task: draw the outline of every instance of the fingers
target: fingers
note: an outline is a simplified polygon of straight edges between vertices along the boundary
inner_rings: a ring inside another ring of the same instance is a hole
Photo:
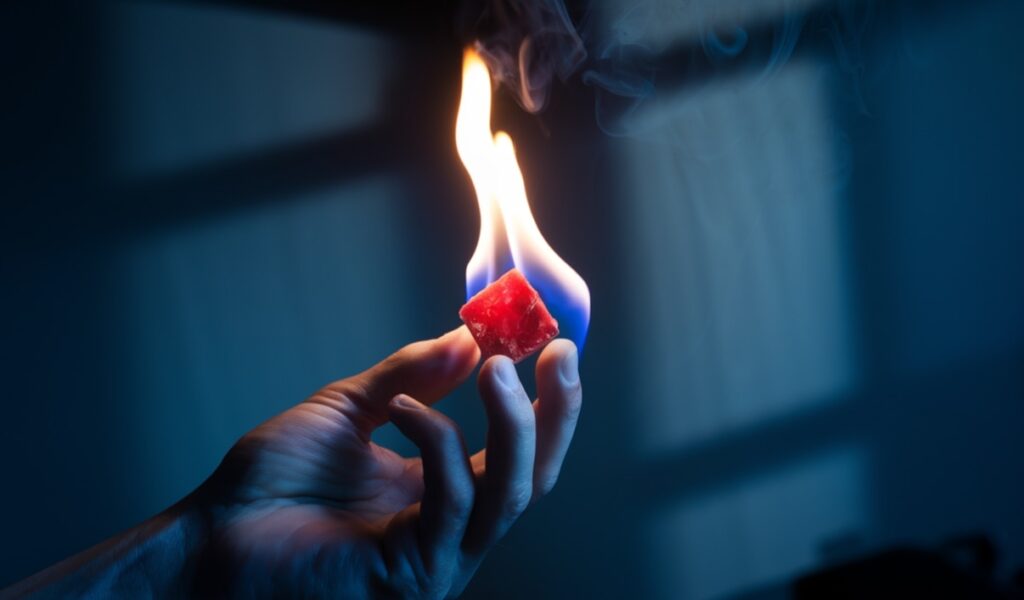
[[[404,394],[396,396],[388,406],[391,420],[399,430],[417,445],[420,450],[423,464],[424,493],[420,508],[420,546],[428,569],[442,569],[455,564],[459,547],[474,504],[474,482],[462,436],[455,424],[445,416]]]
[[[466,327],[462,326],[439,338],[413,343],[404,347],[380,363],[358,375],[332,384],[328,389],[340,392],[356,404],[360,414],[358,420],[362,428],[371,430],[387,421],[387,405],[397,394],[407,394],[428,405],[436,402],[455,388],[468,377],[479,360],[480,353],[479,348]]]
[[[462,547],[469,554],[480,554],[502,537],[528,505],[533,493],[534,465],[536,442],[536,431],[534,410],[515,371],[515,366],[508,357],[499,356],[489,359],[482,367],[479,378],[479,387],[489,422],[485,457],[486,467],[478,490],[477,501]]]
[[[536,377],[538,389],[538,399],[535,404],[537,435],[536,465],[534,470],[533,491],[534,499],[549,492],[556,482],[567,451],[573,436],[582,406],[582,391],[578,370],[578,354],[575,345],[567,339],[558,339],[549,344],[538,359],[536,370]]]

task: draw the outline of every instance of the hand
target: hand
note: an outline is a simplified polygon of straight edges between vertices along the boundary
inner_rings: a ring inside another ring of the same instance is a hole
[[[366,372],[329,385],[309,399],[254,429],[238,442],[209,481],[194,495],[209,523],[209,537],[195,570],[197,592],[214,595],[440,598],[461,593],[487,552],[531,503],[552,489],[573,434],[582,403],[575,346],[567,340],[555,340],[543,351],[536,365],[539,399],[531,404],[511,362],[507,357],[491,357],[480,370],[479,389],[489,421],[486,449],[468,457],[459,428],[441,413],[429,407],[469,376],[479,359],[479,349],[464,327],[440,338],[411,344]],[[370,441],[372,430],[390,421],[419,447],[423,458],[405,458]]]

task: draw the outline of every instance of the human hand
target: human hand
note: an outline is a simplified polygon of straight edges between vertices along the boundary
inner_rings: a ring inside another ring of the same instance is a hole
[[[532,502],[552,489],[574,431],[582,401],[575,346],[567,340],[555,340],[539,355],[536,372],[539,399],[531,404],[508,357],[492,357],[480,368],[479,389],[489,421],[486,448],[469,457],[457,425],[430,407],[469,376],[479,359],[479,349],[464,327],[440,338],[411,344],[364,373],[328,385],[309,399],[252,430],[233,447],[215,473],[194,496],[208,523],[209,536],[196,565],[196,591],[210,595],[440,598],[460,594],[489,549]],[[420,448],[422,458],[405,458],[370,441],[372,431],[390,420]]]

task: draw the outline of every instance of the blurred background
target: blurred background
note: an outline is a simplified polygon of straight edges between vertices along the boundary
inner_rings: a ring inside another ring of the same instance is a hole
[[[534,213],[548,241],[591,285],[594,317],[582,365],[587,402],[560,485],[496,547],[465,594],[469,598],[777,598],[858,573],[940,573],[989,591],[1024,584],[1024,121],[1023,3],[1006,0],[600,0],[568,3],[590,56],[575,76],[553,88],[545,111],[527,115],[507,93],[496,95],[495,122],[515,139]],[[330,381],[363,369],[408,341],[437,335],[457,324],[466,264],[479,233],[476,202],[453,145],[462,49],[453,4],[156,0],[57,4],[15,3],[1,9],[0,276],[0,399],[0,588],[157,513],[200,484],[239,435]],[[486,425],[471,384],[441,404],[478,447]],[[413,452],[395,432],[385,428],[377,441]]]

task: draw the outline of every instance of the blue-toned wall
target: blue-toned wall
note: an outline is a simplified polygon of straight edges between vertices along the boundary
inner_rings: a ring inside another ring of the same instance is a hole
[[[516,139],[537,221],[555,248],[591,285],[594,315],[582,369],[587,392],[583,418],[559,488],[529,512],[483,566],[466,597],[722,598],[764,589],[844,556],[904,543],[926,546],[965,532],[987,533],[1001,548],[1003,569],[1024,563],[1024,436],[1024,189],[1019,174],[1024,165],[1024,53],[1016,39],[1024,8],[1013,2],[609,2],[594,6],[590,33],[620,29],[656,50],[697,43],[708,27],[749,26],[752,37],[795,14],[857,14],[854,46],[812,26],[778,69],[703,69],[698,77],[659,75],[657,94],[617,124],[619,137],[601,132],[592,89],[576,83],[557,89],[548,112],[529,118],[502,96],[496,118]],[[102,539],[168,506],[204,479],[238,435],[329,381],[361,369],[407,341],[434,335],[454,324],[464,288],[463,269],[476,240],[475,204],[451,143],[460,49],[442,30],[410,34],[417,24],[337,9],[299,11],[168,1],[110,3],[65,9],[5,8],[0,46],[8,90],[1,97],[2,157],[0,407],[0,587]],[[469,386],[440,405],[464,425],[471,446],[483,442],[482,413]],[[393,430],[379,439],[411,452]]]

